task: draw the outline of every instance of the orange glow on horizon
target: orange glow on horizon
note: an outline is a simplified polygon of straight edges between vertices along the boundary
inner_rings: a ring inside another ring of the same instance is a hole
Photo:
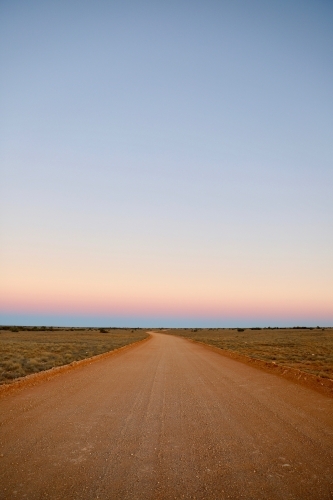
[[[134,297],[128,298],[111,296],[106,298],[96,297],[71,297],[31,294],[28,296],[0,296],[0,311],[5,312],[15,312],[33,314],[64,314],[97,315],[105,316],[109,315],[140,316],[206,317],[215,318],[222,317],[257,318],[301,316],[305,318],[316,316],[332,318],[333,314],[331,303],[311,303],[307,301],[273,300],[269,297],[265,300],[251,299],[212,299],[186,298],[156,297],[152,298],[146,297]]]

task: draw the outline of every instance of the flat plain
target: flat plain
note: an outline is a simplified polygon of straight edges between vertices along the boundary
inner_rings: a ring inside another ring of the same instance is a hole
[[[0,385],[11,382],[17,378],[64,365],[113,350],[143,339],[147,337],[146,330],[138,329],[95,329],[88,329],[70,328],[66,329],[38,327],[1,327],[0,332]]]
[[[153,333],[149,340],[62,373],[33,386],[24,386],[0,396],[0,497],[4,500],[22,499],[83,500],[99,499],[126,500],[163,500],[182,499],[213,500],[331,500],[333,496],[333,399],[283,378],[221,355],[209,348],[177,336]]]
[[[333,328],[298,328],[253,328],[217,329],[213,328],[205,329],[196,328],[180,329],[170,329],[165,333],[177,335],[200,342],[267,362],[273,362],[280,365],[297,369],[320,377],[333,379]]]

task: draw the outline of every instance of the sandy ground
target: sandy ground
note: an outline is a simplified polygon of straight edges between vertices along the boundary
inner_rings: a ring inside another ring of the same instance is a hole
[[[152,339],[115,355],[59,375],[34,387],[28,387],[0,397],[0,499],[209,499],[299,499],[324,500],[333,498],[333,399],[274,375],[222,356],[202,346],[174,336],[154,334]]]

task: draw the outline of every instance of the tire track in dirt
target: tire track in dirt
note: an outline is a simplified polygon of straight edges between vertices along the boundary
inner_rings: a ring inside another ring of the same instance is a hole
[[[333,399],[307,388],[226,357],[202,346],[178,337],[153,333],[149,341],[83,366],[78,370],[68,371],[34,386],[4,395],[0,398],[0,499],[172,499],[176,498],[219,499],[277,499],[324,500],[333,498]]]

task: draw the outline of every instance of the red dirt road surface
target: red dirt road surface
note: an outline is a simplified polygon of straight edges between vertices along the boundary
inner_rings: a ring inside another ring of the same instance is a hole
[[[0,499],[6,499],[191,499],[277,499],[324,500],[333,498],[333,399],[279,377],[224,357],[202,346],[177,337],[154,333],[152,339],[115,355],[62,374],[38,385],[3,395],[0,399],[1,424],[0,429]]]

